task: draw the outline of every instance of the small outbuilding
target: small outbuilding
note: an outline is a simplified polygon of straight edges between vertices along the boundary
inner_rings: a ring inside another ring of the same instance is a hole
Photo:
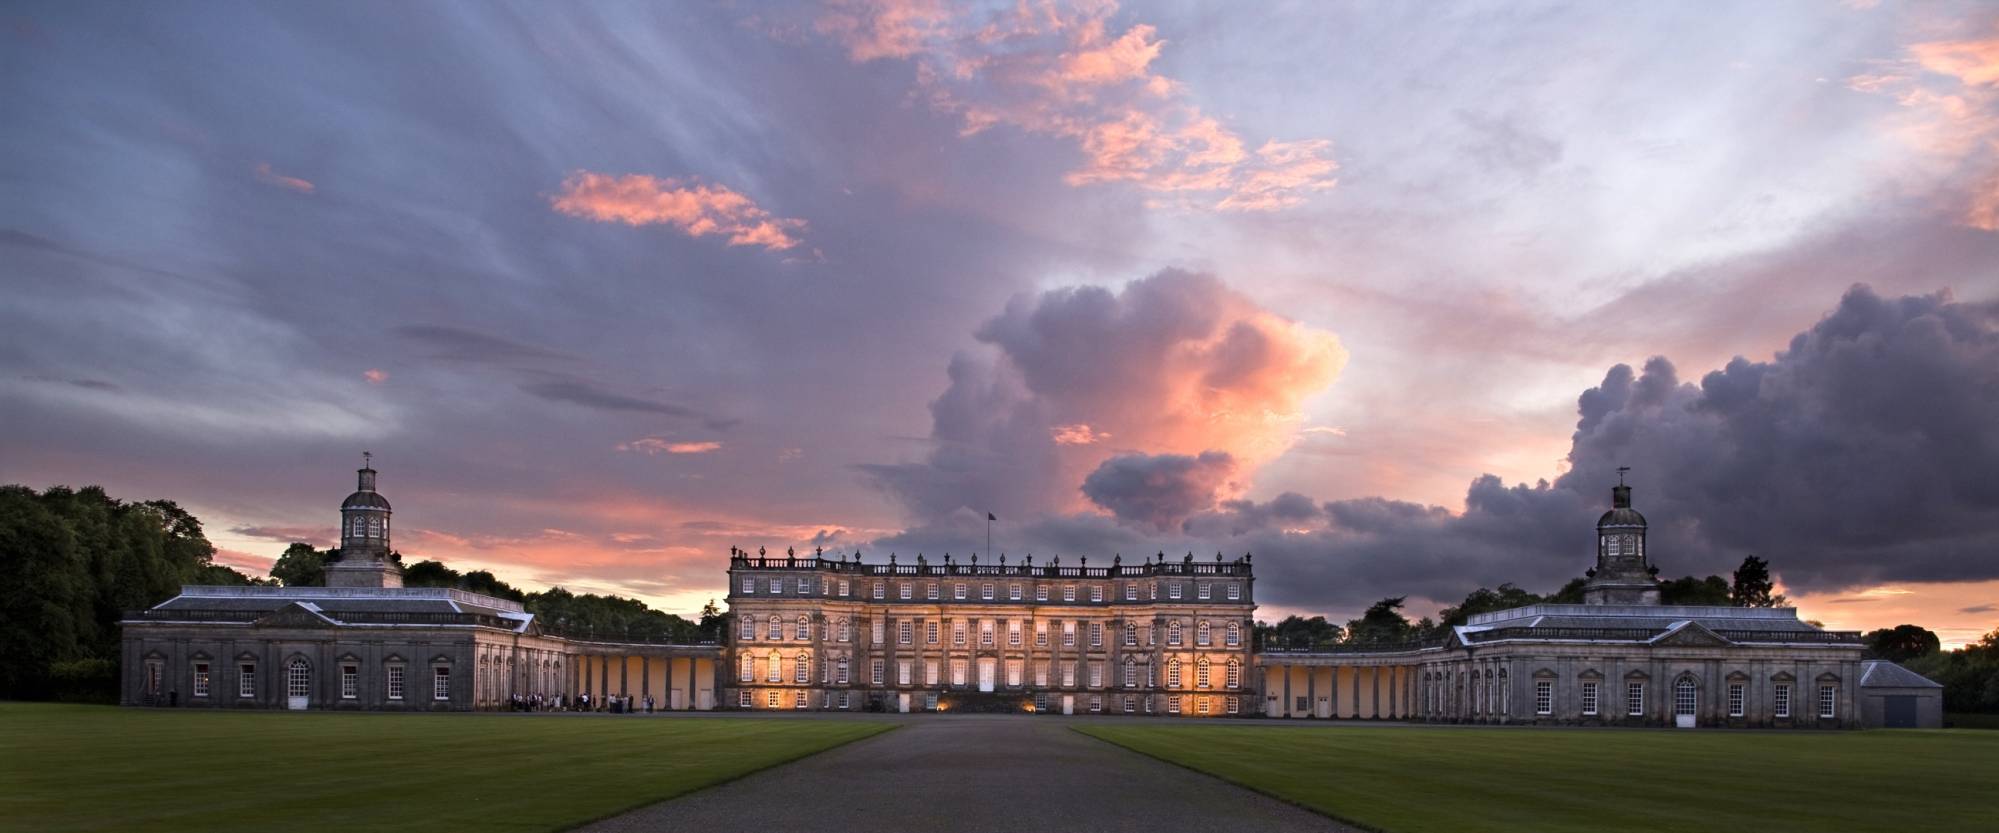
[[[1943,720],[1942,685],[1886,659],[1863,661],[1859,684],[1860,712],[1863,726],[1870,728],[1941,728]]]

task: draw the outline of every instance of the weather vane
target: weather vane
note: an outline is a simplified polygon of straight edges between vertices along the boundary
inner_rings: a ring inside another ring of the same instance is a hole
[[[1619,478],[1619,484],[1620,486],[1624,485],[1624,474],[1632,469],[1628,466],[1620,466],[1616,468]]]

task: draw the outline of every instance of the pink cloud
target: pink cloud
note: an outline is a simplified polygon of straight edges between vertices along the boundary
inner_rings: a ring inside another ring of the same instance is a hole
[[[264,183],[306,194],[313,194],[317,187],[310,181],[300,178],[279,174],[273,171],[269,163],[258,163],[254,169],[258,180]]]
[[[389,378],[389,374],[385,371],[371,368],[363,372],[362,377],[371,384],[381,384]]]
[[[633,226],[669,225],[693,237],[724,235],[730,245],[754,245],[775,251],[788,250],[800,244],[796,234],[806,228],[804,220],[775,217],[746,196],[727,187],[705,183],[697,179],[658,178],[640,174],[616,176],[578,170],[565,179],[561,192],[551,198],[552,209],[567,215],[600,222],[617,222]]]
[[[1090,445],[1110,439],[1111,434],[1094,430],[1090,425],[1082,423],[1054,426],[1051,433],[1055,442],[1060,445]]]
[[[820,14],[814,29],[841,44],[856,63],[893,58],[915,61],[919,95],[934,109],[959,116],[966,136],[1000,126],[1073,140],[1083,159],[1063,180],[1074,187],[1121,182],[1158,195],[1151,204],[1230,212],[1266,212],[1287,208],[1336,185],[1337,165],[1328,139],[1266,140],[1254,154],[1237,132],[1188,101],[1180,83],[1151,69],[1166,44],[1153,26],[1140,23],[1118,31],[1111,23],[1115,2],[1092,3],[1077,9],[1023,4],[998,13],[946,9],[936,3],[907,0],[842,0]]]
[[[616,449],[620,451],[644,453],[648,455],[667,454],[677,455],[710,453],[722,449],[722,443],[713,441],[687,442],[676,442],[657,437],[646,437],[626,443],[617,444]]]
[[[1901,108],[1888,124],[1891,134],[1915,151],[1941,182],[1939,189],[1948,210],[1958,215],[1960,224],[1988,231],[1999,231],[1999,35],[1982,38],[1923,42],[1909,45],[1906,59],[1883,63],[1878,71],[1849,77],[1846,86],[1854,91],[1892,97]]]

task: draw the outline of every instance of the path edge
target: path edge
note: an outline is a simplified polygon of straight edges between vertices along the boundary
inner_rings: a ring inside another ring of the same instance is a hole
[[[1211,772],[1104,737],[1089,733],[1081,726],[1069,726],[1069,730],[1088,738],[1191,772],[1229,784],[1330,819],[1364,833],[1393,833],[1386,829],[1329,812],[1259,786],[1217,773]]]

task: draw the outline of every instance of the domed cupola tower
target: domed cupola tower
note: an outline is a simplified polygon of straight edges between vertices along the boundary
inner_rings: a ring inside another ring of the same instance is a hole
[[[371,453],[364,452],[364,466],[358,472],[358,489],[342,502],[341,544],[337,560],[325,566],[327,586],[366,587],[402,587],[401,569],[390,557],[391,505],[376,489],[377,472],[371,466]]]
[[[1659,590],[1646,556],[1647,520],[1632,507],[1631,488],[1622,482],[1625,468],[1620,467],[1620,483],[1612,489],[1612,508],[1600,517],[1597,526],[1598,553],[1595,568],[1589,572],[1584,593],[1585,603],[1593,605],[1618,604],[1659,604]]]

